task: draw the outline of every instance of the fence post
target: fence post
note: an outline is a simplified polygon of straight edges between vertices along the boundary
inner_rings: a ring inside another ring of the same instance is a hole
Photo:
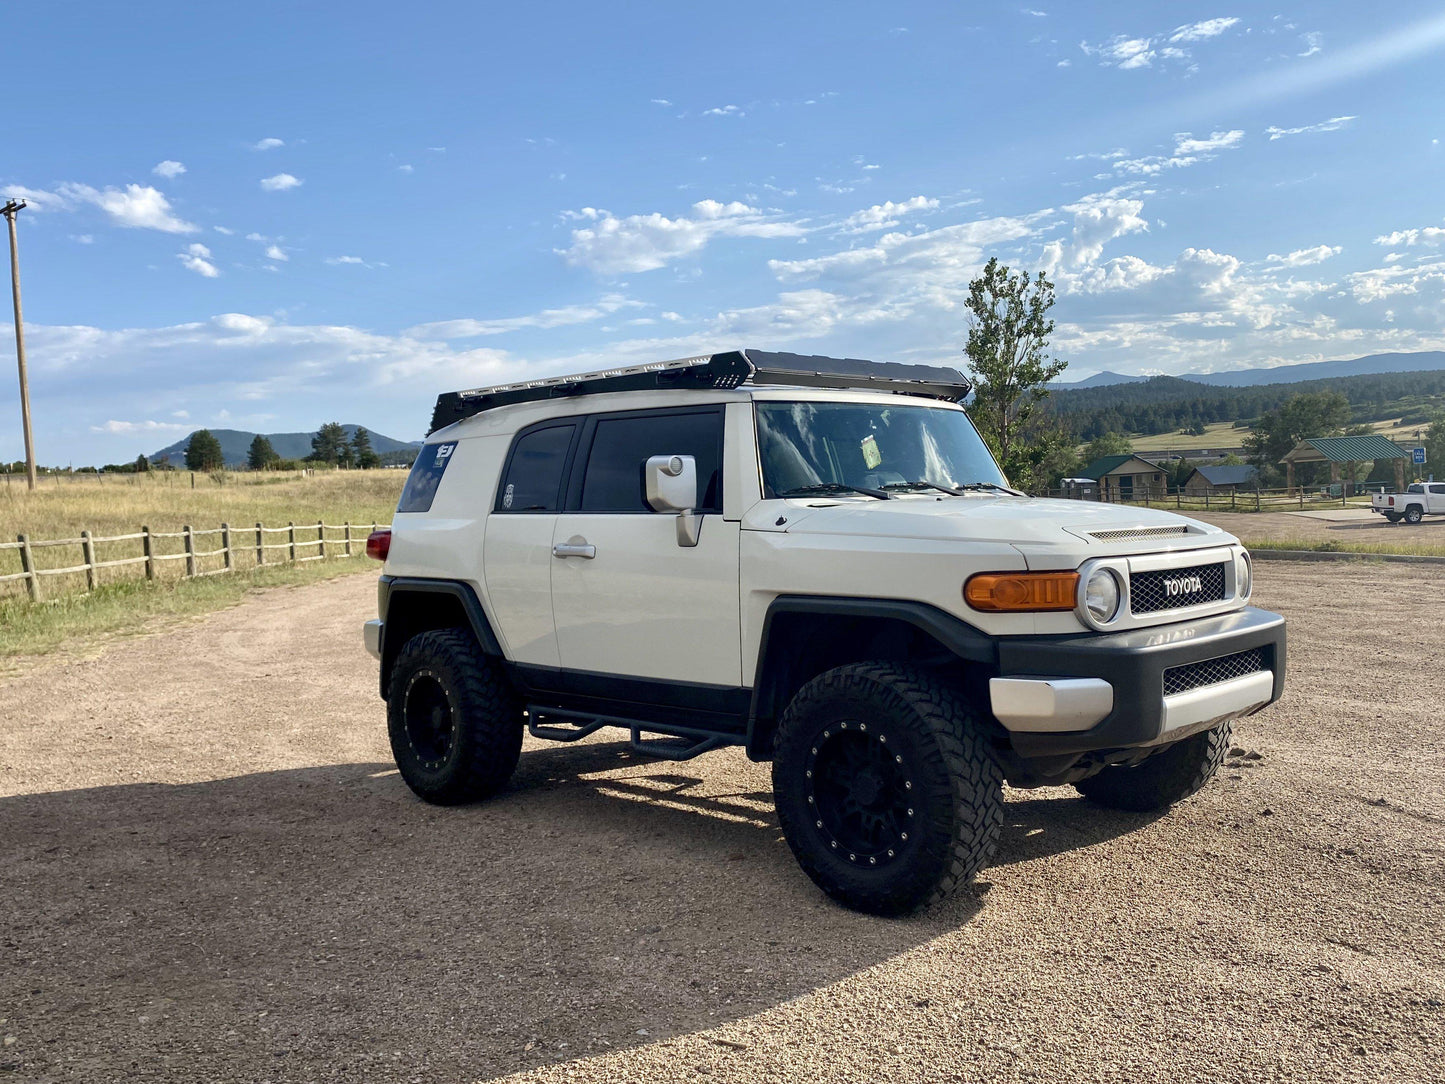
[[[233,569],[233,560],[230,529],[228,523],[221,523],[221,534],[223,555],[223,567],[227,570]]]
[[[1231,510],[1237,510],[1237,489],[1235,490],[1231,490]]]
[[[194,490],[195,488],[195,474],[193,470],[190,474],[190,488]]]
[[[257,521],[255,525],[256,535],[256,562],[258,566],[265,564],[264,539],[264,533],[262,521]]]
[[[27,536],[23,533],[17,535],[17,541],[21,544],[20,555],[22,566],[22,571],[28,574],[27,589],[32,601],[40,601],[41,595],[39,574],[34,564],[33,556]]]
[[[344,554],[348,557],[352,557],[352,547],[351,526],[348,520],[344,524]]]
[[[326,542],[324,534],[325,528],[324,521],[318,521],[318,551],[321,558],[325,560],[326,552]]]
[[[86,569],[87,591],[93,591],[97,584],[97,571],[95,567],[95,552],[91,532],[87,530],[81,530],[81,542],[84,562]]]
[[[1255,490],[1255,512],[1261,512],[1261,497],[1259,489]]]
[[[196,576],[196,564],[194,538],[192,527],[184,524],[183,529],[186,563],[186,577],[192,577]]]
[[[146,580],[154,581],[156,571],[153,544],[150,528],[144,524],[141,528],[143,553],[145,560],[145,570]]]
[[[288,521],[289,560],[294,563],[296,559],[296,547],[295,526],[294,521]]]

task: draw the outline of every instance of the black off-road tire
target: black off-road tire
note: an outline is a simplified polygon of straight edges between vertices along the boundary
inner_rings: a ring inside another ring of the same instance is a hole
[[[1417,504],[1406,509],[1403,515],[1404,520],[1407,524],[1414,525],[1419,524],[1423,518],[1423,511]]]
[[[896,915],[935,903],[954,893],[987,864],[996,849],[1003,821],[1002,772],[990,750],[980,718],[957,691],[914,668],[889,662],[865,662],[832,669],[808,682],[791,701],[778,725],[772,773],[776,805],[784,834],[800,866],[825,893],[846,906],[873,914]]]
[[[1215,776],[1230,746],[1232,735],[1232,722],[1227,722],[1178,742],[1137,765],[1107,767],[1095,775],[1073,784],[1088,799],[1105,807],[1135,812],[1146,812],[1168,807],[1194,794]]]
[[[394,757],[403,780],[419,797],[433,804],[454,805],[491,797],[505,785],[518,763],[523,733],[522,706],[497,662],[482,653],[469,630],[455,628],[424,631],[405,642],[393,666],[388,701],[388,732]]]

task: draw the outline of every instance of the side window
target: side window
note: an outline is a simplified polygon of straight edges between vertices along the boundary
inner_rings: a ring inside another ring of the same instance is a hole
[[[446,468],[457,448],[457,441],[441,443],[425,445],[418,454],[403,490],[397,508],[398,513],[429,512]]]
[[[1430,487],[1430,493],[1438,495],[1445,495],[1445,484],[1435,484]]]
[[[699,490],[699,512],[721,513],[722,509],[721,459],[722,415],[720,411],[610,417],[603,415],[597,421],[583,480],[579,508],[585,512],[652,512],[645,499],[644,468],[648,458],[655,455],[691,455],[695,458]]]
[[[576,425],[569,423],[549,426],[524,433],[514,443],[498,493],[496,512],[524,512],[557,511],[559,507],[564,468]]]

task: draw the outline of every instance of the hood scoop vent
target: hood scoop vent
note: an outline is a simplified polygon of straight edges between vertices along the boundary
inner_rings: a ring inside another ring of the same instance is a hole
[[[1099,542],[1114,542],[1167,537],[1187,536],[1190,532],[1188,525],[1168,525],[1170,526],[1143,527],[1089,531],[1088,536]]]

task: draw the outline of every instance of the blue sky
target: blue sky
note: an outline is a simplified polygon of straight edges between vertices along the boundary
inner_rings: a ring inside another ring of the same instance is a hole
[[[8,101],[0,191],[32,201],[21,217],[24,297],[39,459],[47,463],[120,461],[155,449],[199,426],[304,431],[333,418],[416,439],[438,391],[746,345],[909,361],[956,360],[964,337],[966,284],[991,254],[1018,268],[1046,268],[1059,285],[1055,347],[1075,379],[1101,369],[1174,372],[1269,365],[1445,346],[1444,8],[1437,4],[908,4],[311,4],[55,3],[27,9],[21,31],[0,38]],[[21,455],[13,360],[0,365],[0,460]]]

